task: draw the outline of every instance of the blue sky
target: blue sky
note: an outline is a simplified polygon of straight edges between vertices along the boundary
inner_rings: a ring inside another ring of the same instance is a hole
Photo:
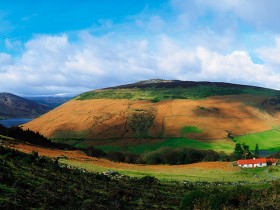
[[[280,2],[276,0],[225,0],[221,1],[209,0],[97,0],[87,1],[21,0],[10,1],[4,0],[0,2],[0,92],[10,92],[22,95],[38,95],[75,94],[94,89],[155,78],[203,81],[218,81],[254,85],[277,89],[280,89],[280,35],[279,15]]]

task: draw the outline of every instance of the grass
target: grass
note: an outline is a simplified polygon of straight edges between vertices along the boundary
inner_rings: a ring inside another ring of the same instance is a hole
[[[9,137],[2,135],[0,135],[0,139],[7,140],[14,140],[14,138]]]
[[[275,97],[279,95],[279,91],[269,89],[265,89],[259,88],[259,89],[247,87],[239,88],[241,87],[220,87],[205,85],[196,86],[187,88],[180,87],[168,88],[138,88],[116,89],[109,89],[97,90],[84,93],[75,98],[77,100],[103,99],[119,99],[142,100],[151,100],[154,102],[171,99],[202,99],[210,96],[227,95],[233,95],[244,94],[257,95],[270,96]]]
[[[235,142],[238,143],[244,143],[249,146],[250,150],[254,150],[257,143],[258,145],[260,150],[267,150],[271,152],[276,152],[280,150],[280,131],[275,129],[274,129],[266,131],[257,133],[234,137]]]
[[[181,135],[184,135],[188,133],[202,133],[202,130],[199,128],[195,126],[184,126],[181,130]]]
[[[88,130],[82,131],[74,131],[69,130],[65,131],[58,131],[56,132],[54,137],[52,139],[57,141],[64,139],[64,140],[67,139],[81,139],[85,138],[89,136],[89,132]]]
[[[173,138],[169,138],[157,143],[146,143],[138,145],[133,145],[122,147],[114,145],[108,144],[110,145],[104,145],[96,146],[94,147],[99,148],[106,152],[111,151],[127,151],[136,154],[142,154],[146,152],[156,151],[157,150],[164,147],[178,148],[183,147],[198,149],[204,150],[208,150],[223,151],[227,153],[231,153],[234,149],[234,145],[230,142],[226,140],[222,139],[223,140],[202,141],[198,141],[193,139],[189,139],[184,137],[177,137]],[[188,133],[200,133],[203,131],[199,128],[194,126],[184,126],[181,131],[182,136]]]
[[[178,137],[180,138],[170,138],[165,140],[161,142],[151,144],[145,143],[147,144],[133,145],[124,147],[109,145],[95,146],[96,148],[100,148],[106,152],[111,151],[128,151],[132,153],[139,154],[145,153],[146,152],[155,151],[163,147],[169,147],[174,148],[185,147],[205,150],[212,149],[216,151],[223,151],[227,153],[231,153],[234,149],[234,145],[229,142],[226,140],[206,141],[204,142],[186,138],[182,137]]]

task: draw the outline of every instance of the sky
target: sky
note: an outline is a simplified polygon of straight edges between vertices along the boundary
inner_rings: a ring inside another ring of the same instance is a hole
[[[276,89],[280,89],[280,0],[274,0],[140,0],[82,0],[78,1],[60,0],[0,0],[0,92],[8,92],[20,95],[59,95],[78,94],[90,90],[135,82],[148,79],[173,79],[193,81],[209,81],[234,83],[258,86]]]

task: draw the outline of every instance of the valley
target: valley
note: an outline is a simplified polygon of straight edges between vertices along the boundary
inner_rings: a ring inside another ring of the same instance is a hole
[[[15,139],[8,139],[0,136],[0,143],[5,146],[22,152],[31,154],[31,153],[36,152],[41,156],[49,157],[54,159],[58,158],[60,163],[66,164],[73,167],[86,170],[92,172],[105,172],[109,170],[113,170],[125,175],[132,177],[137,177],[152,176],[163,181],[187,181],[196,182],[194,181],[216,182],[220,181],[227,182],[240,182],[259,183],[265,180],[267,181],[280,179],[280,170],[278,166],[272,168],[272,170],[268,172],[268,168],[244,169],[237,166],[233,166],[233,162],[203,162],[181,165],[154,165],[132,164],[116,162],[105,159],[87,156],[84,152],[75,150],[69,151],[54,149],[50,149],[14,140]]]

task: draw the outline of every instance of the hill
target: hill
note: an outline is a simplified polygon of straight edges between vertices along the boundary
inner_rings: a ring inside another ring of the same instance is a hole
[[[14,118],[34,118],[47,112],[51,109],[51,108],[45,105],[39,104],[26,99],[15,95],[10,93],[0,93],[0,117],[1,119]]]
[[[52,111],[23,126],[24,129],[31,129],[55,140],[81,147],[93,146],[101,148],[106,151],[118,151],[123,150],[135,153],[142,153],[148,151],[154,151],[163,147],[190,147],[200,149],[212,149],[219,151],[232,152],[236,142],[243,142],[245,135],[256,134],[248,137],[256,139],[251,146],[251,150],[258,141],[270,141],[269,136],[273,136],[272,143],[265,147],[259,149],[268,152],[280,150],[280,145],[277,130],[280,125],[280,106],[279,91],[275,90],[257,87],[224,83],[195,82],[172,80],[149,80],[132,84],[91,91],[80,95]],[[264,135],[267,139],[262,139]]]

